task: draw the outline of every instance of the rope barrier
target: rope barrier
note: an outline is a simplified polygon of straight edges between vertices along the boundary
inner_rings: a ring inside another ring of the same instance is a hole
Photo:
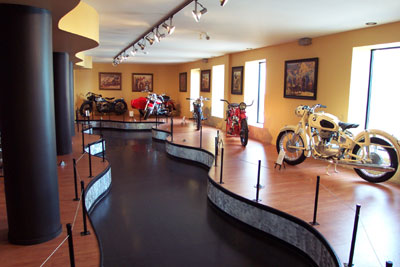
[[[41,267],[45,265],[49,259],[53,256],[55,252],[57,252],[58,249],[64,244],[67,239],[68,239],[69,235],[66,236],[66,237],[57,247],[49,256],[40,266]]]

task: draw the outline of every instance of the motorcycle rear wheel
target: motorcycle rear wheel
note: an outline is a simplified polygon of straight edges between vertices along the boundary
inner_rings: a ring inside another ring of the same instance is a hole
[[[304,148],[304,142],[301,136],[297,136],[297,138],[294,144],[292,144],[292,139],[294,135],[294,131],[290,130],[286,130],[288,131],[282,131],[278,136],[276,143],[276,147],[278,154],[282,148],[285,152],[285,156],[284,161],[290,165],[296,165],[302,163],[306,158],[305,153],[304,155],[304,150],[290,147],[291,146],[295,146],[300,148]]]
[[[372,163],[394,168],[396,170],[392,172],[382,172],[370,170],[362,169],[354,169],[357,174],[363,179],[369,182],[373,183],[377,183],[384,182],[388,180],[393,177],[397,170],[398,166],[398,158],[395,149],[391,148],[383,147],[386,146],[390,146],[390,144],[384,140],[378,137],[371,137],[370,154],[373,162]],[[359,155],[361,153],[360,146],[356,145],[353,150],[353,154]]]
[[[240,137],[241,145],[245,147],[247,145],[248,141],[248,134],[249,130],[248,129],[247,120],[244,119],[241,123]]]
[[[125,101],[121,99],[119,99],[114,101],[114,111],[117,115],[121,115],[125,113],[127,110],[127,105]]]
[[[91,102],[84,102],[81,106],[79,110],[80,113],[82,117],[86,116],[86,110],[88,110],[91,114],[92,110],[92,106]]]

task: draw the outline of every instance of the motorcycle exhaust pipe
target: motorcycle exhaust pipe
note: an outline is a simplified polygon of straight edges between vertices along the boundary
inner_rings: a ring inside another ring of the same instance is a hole
[[[336,162],[332,160],[327,160],[329,163],[334,164],[345,167],[349,167],[353,168],[370,170],[382,172],[392,172],[396,170],[393,167],[376,165],[377,164],[367,164],[351,162],[344,162],[336,161]]]

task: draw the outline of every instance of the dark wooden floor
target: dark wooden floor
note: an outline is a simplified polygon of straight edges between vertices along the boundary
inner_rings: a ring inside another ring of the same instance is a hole
[[[258,160],[261,160],[261,184],[265,186],[260,192],[261,203],[288,213],[308,222],[313,221],[313,216],[316,182],[317,176],[321,176],[317,221],[320,225],[314,227],[323,234],[344,263],[348,263],[354,221],[356,204],[361,204],[360,220],[353,263],[357,266],[385,266],[385,262],[389,260],[400,264],[400,186],[390,181],[379,184],[372,184],[361,179],[352,169],[338,168],[339,173],[335,173],[331,166],[329,176],[326,172],[327,164],[313,159],[308,159],[302,164],[279,169],[274,167],[277,157],[277,153],[274,145],[267,145],[250,139],[246,148],[241,146],[239,137],[227,137],[222,133],[224,152],[223,186],[233,192],[252,200],[256,198],[256,190],[255,185],[257,180]],[[200,147],[200,132],[195,130],[193,121],[188,121],[184,124],[178,120],[174,120],[174,133],[173,142],[179,144]],[[202,148],[214,153],[214,138],[217,132],[215,128],[204,126],[203,133]],[[219,156],[217,166],[210,169],[209,174],[214,180],[219,181],[220,177],[220,167]],[[159,127],[169,131],[170,125],[166,124]]]
[[[99,266],[100,260],[100,254],[97,239],[92,228],[88,221],[88,228],[92,235],[82,236],[80,234],[83,230],[83,224],[81,203],[73,200],[75,196],[74,189],[72,158],[79,159],[77,163],[78,178],[82,179],[86,185],[90,182],[87,153],[82,158],[82,141],[80,132],[76,134],[73,138],[73,153],[68,155],[57,157],[57,162],[65,161],[66,165],[65,167],[58,166],[58,177],[60,201],[60,208],[61,222],[63,226],[63,232],[56,238],[52,240],[41,244],[29,246],[21,246],[9,244],[7,238],[8,229],[4,190],[4,178],[0,178],[0,266],[40,266],[66,237],[66,223],[73,223],[77,209],[79,209],[77,215],[75,224],[73,230],[73,234],[76,266]],[[44,266],[69,266],[68,242],[65,242]],[[94,176],[106,168],[107,162],[102,163],[102,159],[92,157],[93,169]],[[85,135],[85,144],[98,140],[98,136]],[[80,186],[77,193],[80,194]]]
[[[331,175],[326,175],[326,164],[310,159],[297,166],[288,166],[284,170],[273,169],[277,155],[274,146],[250,140],[246,148],[241,147],[238,137],[226,137],[222,134],[225,152],[223,178],[225,188],[250,199],[255,199],[258,160],[262,160],[261,184],[266,186],[260,191],[261,203],[281,210],[308,222],[312,220],[314,201],[316,176],[321,175],[320,197],[317,221],[321,224],[315,228],[322,233],[333,247],[343,263],[348,261],[356,203],[362,204],[354,260],[355,266],[385,266],[385,261],[390,260],[394,262],[394,266],[400,262],[400,186],[390,181],[380,184],[372,184],[364,181],[351,170],[339,168],[340,173],[334,173],[331,169]],[[74,138],[74,154],[58,157],[58,161],[65,160],[68,165],[63,168],[59,167],[59,182],[61,217],[64,231],[58,238],[40,245],[30,246],[17,246],[7,243],[7,225],[3,178],[0,178],[0,256],[1,266],[40,266],[65,237],[65,224],[73,221],[78,202],[71,201],[74,197],[73,185],[72,158],[79,158],[81,154],[81,137],[78,133]],[[79,236],[83,228],[80,209],[74,230],[75,253],[77,266],[99,266],[99,251],[94,234],[84,237]],[[174,120],[174,142],[186,145],[200,146],[200,136],[189,120],[185,125],[178,120]],[[69,265],[68,248],[65,243],[45,266],[65,266]],[[214,153],[214,139],[217,129],[204,126],[202,147]],[[88,168],[86,155],[78,163],[80,177],[87,182]],[[209,175],[219,182],[219,161],[218,167],[210,169]],[[99,160],[94,160],[95,169],[94,173],[100,172],[106,165]],[[169,131],[169,124],[165,124],[162,128]]]

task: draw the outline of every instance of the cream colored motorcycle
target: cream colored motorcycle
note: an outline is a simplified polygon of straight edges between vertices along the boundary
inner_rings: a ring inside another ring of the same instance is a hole
[[[330,114],[322,112],[314,112],[318,108],[326,108],[326,106],[317,104],[311,107],[303,105],[297,107],[295,111],[296,115],[301,118],[297,126],[286,126],[281,129],[276,142],[276,147],[279,153],[282,149],[285,153],[284,161],[291,165],[296,165],[302,163],[306,158],[311,156],[316,159],[325,160],[331,164],[352,167],[360,177],[372,183],[377,183],[386,181],[392,177],[397,171],[398,167],[399,152],[400,141],[393,136],[381,130],[365,130],[354,136],[349,129],[358,127],[358,124],[340,122],[338,118]]]

